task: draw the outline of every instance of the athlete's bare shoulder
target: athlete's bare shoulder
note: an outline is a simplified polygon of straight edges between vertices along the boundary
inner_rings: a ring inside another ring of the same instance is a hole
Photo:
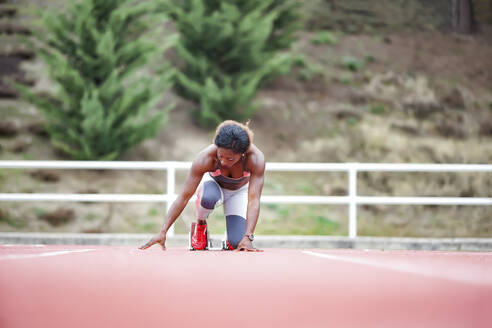
[[[217,145],[211,144],[199,152],[192,164],[192,170],[196,170],[197,172],[201,172],[203,173],[211,171],[216,167],[217,163]]]
[[[253,144],[252,143],[247,153],[247,156],[246,169],[252,173],[263,174],[265,169],[265,157],[262,151],[257,147]]]

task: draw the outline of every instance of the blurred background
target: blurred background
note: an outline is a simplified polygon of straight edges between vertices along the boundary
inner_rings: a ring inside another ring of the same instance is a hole
[[[265,154],[268,162],[492,163],[492,0],[294,0],[162,0],[154,1],[110,0],[54,1],[0,0],[0,160],[113,160],[136,161],[192,161],[199,151],[211,143],[216,125],[224,119],[251,120],[255,143]],[[0,202],[0,231],[101,233],[106,232],[157,233],[164,219],[167,205],[151,203],[72,203]],[[359,236],[444,237],[492,237],[492,208],[488,206],[441,206],[359,205],[358,228]],[[0,193],[165,193],[165,174],[157,171],[65,170],[27,170],[1,169],[0,174]],[[359,173],[358,195],[370,196],[492,197],[492,173],[368,173]],[[262,206],[256,233],[274,235],[348,235],[348,206],[266,205]],[[267,172],[264,195],[347,195],[347,174],[338,173],[291,173]],[[176,223],[176,233],[186,234],[195,214],[191,202]],[[209,219],[210,232],[220,234],[226,229],[221,207]],[[177,193],[181,190],[187,172],[177,172]]]

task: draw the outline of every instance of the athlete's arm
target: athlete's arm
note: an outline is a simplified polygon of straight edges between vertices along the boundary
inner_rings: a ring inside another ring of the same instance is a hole
[[[265,164],[264,154],[252,144],[253,151],[249,158],[250,162],[248,166],[251,173],[248,192],[248,204],[246,218],[246,235],[253,234],[258,220],[260,209],[260,199],[264,182]],[[251,241],[245,235],[238,246],[237,250],[254,250]]]
[[[165,221],[159,233],[156,235],[148,242],[144,245],[139,248],[141,249],[145,249],[157,243],[161,244],[162,248],[165,249],[165,241],[167,232],[177,219],[195,192],[205,172],[209,171],[213,166],[213,159],[210,155],[209,147],[208,147],[199,154],[192,164],[190,171],[186,179],[183,190],[178,196],[172,205],[166,216]]]

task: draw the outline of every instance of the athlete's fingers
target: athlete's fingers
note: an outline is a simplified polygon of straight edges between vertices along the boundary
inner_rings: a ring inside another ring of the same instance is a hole
[[[157,241],[153,239],[150,240],[150,241],[145,244],[141,246],[140,245],[140,249],[144,250],[148,248],[156,243],[157,243]]]
[[[239,247],[235,250],[238,251],[255,252],[263,252],[263,250],[257,249],[253,247],[242,246],[240,247]]]

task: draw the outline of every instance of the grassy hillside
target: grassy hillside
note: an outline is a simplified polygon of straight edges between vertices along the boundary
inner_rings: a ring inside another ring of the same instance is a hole
[[[268,161],[291,162],[492,163],[492,45],[490,35],[460,36],[432,29],[385,32],[373,29],[368,33],[348,34],[331,30],[302,31],[292,51],[297,61],[289,75],[273,80],[261,90],[255,99],[258,110],[252,120],[256,143],[265,153]],[[163,221],[166,204],[0,203],[0,231],[139,232],[156,232]],[[374,236],[403,236],[492,237],[492,207],[481,206],[360,206],[359,211],[359,234]],[[50,171],[0,170],[0,192],[165,193],[165,174],[159,172],[73,171]],[[491,197],[492,174],[444,173],[361,173],[357,191],[362,195],[437,196],[460,196]],[[162,128],[157,138],[145,142],[125,155],[124,160],[192,160],[197,152],[211,142],[214,133],[197,127],[191,118],[192,104],[170,93],[159,106],[175,101],[177,105],[171,114],[169,123]],[[0,159],[63,159],[52,147],[43,132],[43,120],[36,108],[15,100],[1,100],[0,105]],[[347,206],[262,205],[257,234],[304,234],[347,235]],[[347,195],[347,176],[339,173],[308,174],[267,173],[264,194]],[[36,89],[42,90],[50,87],[39,61],[24,64],[24,69],[37,79]],[[190,222],[195,218],[191,203],[176,224],[177,233],[186,233]],[[222,233],[226,226],[219,208],[210,220],[212,233]],[[177,178],[179,192],[186,173],[181,171]]]

